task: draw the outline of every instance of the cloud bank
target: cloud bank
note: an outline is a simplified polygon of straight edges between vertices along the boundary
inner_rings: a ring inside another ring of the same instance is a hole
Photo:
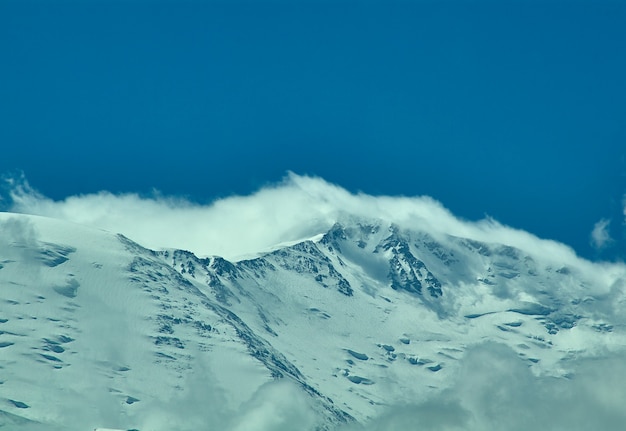
[[[490,243],[503,244],[515,247],[547,265],[575,267],[586,279],[593,280],[606,291],[614,290],[616,282],[625,277],[626,265],[592,262],[578,257],[570,247],[552,240],[541,239],[525,231],[506,226],[490,218],[477,221],[468,221],[456,217],[439,202],[427,196],[412,197],[378,196],[350,192],[319,178],[288,173],[282,181],[267,186],[248,196],[232,196],[204,205],[180,198],[165,196],[155,193],[147,197],[135,193],[115,194],[104,191],[97,193],[73,196],[56,201],[44,196],[31,187],[23,176],[5,180],[5,208],[13,212],[51,217],[122,234],[144,246],[156,250],[169,248],[189,250],[201,257],[216,255],[233,261],[256,256],[281,244],[310,238],[327,231],[336,222],[377,219],[416,231],[423,231],[445,244],[449,235]],[[603,231],[600,224],[600,240]]]
[[[146,196],[130,193],[116,195],[105,191],[97,193],[68,197],[57,202],[40,194],[23,179],[9,180],[8,211],[52,217],[123,234],[144,245],[155,248],[180,248],[189,250],[201,255],[218,255],[232,259],[248,254],[262,251],[282,242],[298,240],[324,232],[335,222],[349,217],[382,219],[408,228],[425,230],[434,235],[452,235],[483,241],[507,244],[524,250],[543,249],[548,254],[555,254],[567,258],[576,258],[571,248],[553,241],[542,240],[526,232],[505,226],[492,219],[470,222],[457,218],[440,203],[429,197],[396,197],[355,194],[321,179],[289,173],[281,182],[267,186],[248,196],[235,196],[221,199],[207,205],[196,204],[184,199],[158,195]]]

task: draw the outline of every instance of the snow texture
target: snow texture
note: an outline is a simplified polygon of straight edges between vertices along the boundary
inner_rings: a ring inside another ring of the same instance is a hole
[[[288,243],[248,260],[230,261],[217,256],[201,258],[186,250],[149,250],[123,236],[48,218],[2,213],[0,225],[0,429],[89,431],[98,428],[150,431],[214,429],[251,430],[316,429],[416,429],[405,424],[421,422],[425,429],[502,429],[501,422],[515,404],[538,414],[531,418],[519,413],[518,424],[552,420],[539,403],[528,401],[532,392],[540,402],[567,391],[569,386],[586,391],[586,405],[603,413],[603,429],[618,429],[625,392],[596,367],[625,377],[623,362],[626,279],[623,266],[598,265],[597,272],[548,261],[507,244],[482,242],[452,235],[432,235],[418,226],[409,230],[383,220],[350,217],[309,240]],[[517,386],[517,397],[507,388]]]

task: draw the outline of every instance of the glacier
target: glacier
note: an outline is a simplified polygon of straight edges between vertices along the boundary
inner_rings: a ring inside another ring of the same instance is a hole
[[[149,431],[226,429],[231,430],[483,429],[528,429],[543,424],[546,429],[589,429],[588,421],[601,420],[603,430],[620,429],[626,417],[621,411],[626,393],[617,382],[624,376],[626,272],[623,264],[577,262],[507,244],[433,232],[420,224],[410,227],[379,218],[347,215],[309,239],[283,243],[247,258],[229,260],[218,256],[200,256],[182,249],[149,249],[123,235],[51,218],[0,212],[0,429],[81,431],[102,428]]]

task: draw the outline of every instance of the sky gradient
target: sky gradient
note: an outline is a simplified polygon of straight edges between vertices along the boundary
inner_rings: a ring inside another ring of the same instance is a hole
[[[277,182],[290,170],[298,174],[319,176],[350,191],[379,195],[432,196],[460,217],[475,221],[489,215],[505,224],[566,243],[583,256],[594,259],[614,259],[626,256],[625,203],[626,185],[626,3],[619,1],[397,1],[393,2],[321,1],[56,1],[7,0],[0,3],[0,174],[24,173],[33,187],[52,199],[100,191],[149,193],[153,190],[203,203],[234,194],[250,194],[268,183]],[[609,238],[594,248],[591,236],[595,225]]]

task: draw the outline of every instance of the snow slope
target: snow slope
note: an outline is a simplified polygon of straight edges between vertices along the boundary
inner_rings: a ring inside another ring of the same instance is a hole
[[[451,236],[434,237],[418,228],[407,231],[384,221],[348,218],[310,240],[284,245],[255,258],[233,262],[218,257],[200,258],[184,250],[151,251],[122,236],[50,219],[14,214],[0,214],[0,428],[88,430],[101,427],[148,431],[206,429],[282,429],[297,420],[299,429],[336,429],[355,422],[368,423],[392,405],[423,402],[450,387],[467,353],[485,341],[506,344],[534,374],[571,379],[571,361],[622,350],[626,343],[624,329],[625,273],[621,265],[573,266],[502,244],[489,244]]]

